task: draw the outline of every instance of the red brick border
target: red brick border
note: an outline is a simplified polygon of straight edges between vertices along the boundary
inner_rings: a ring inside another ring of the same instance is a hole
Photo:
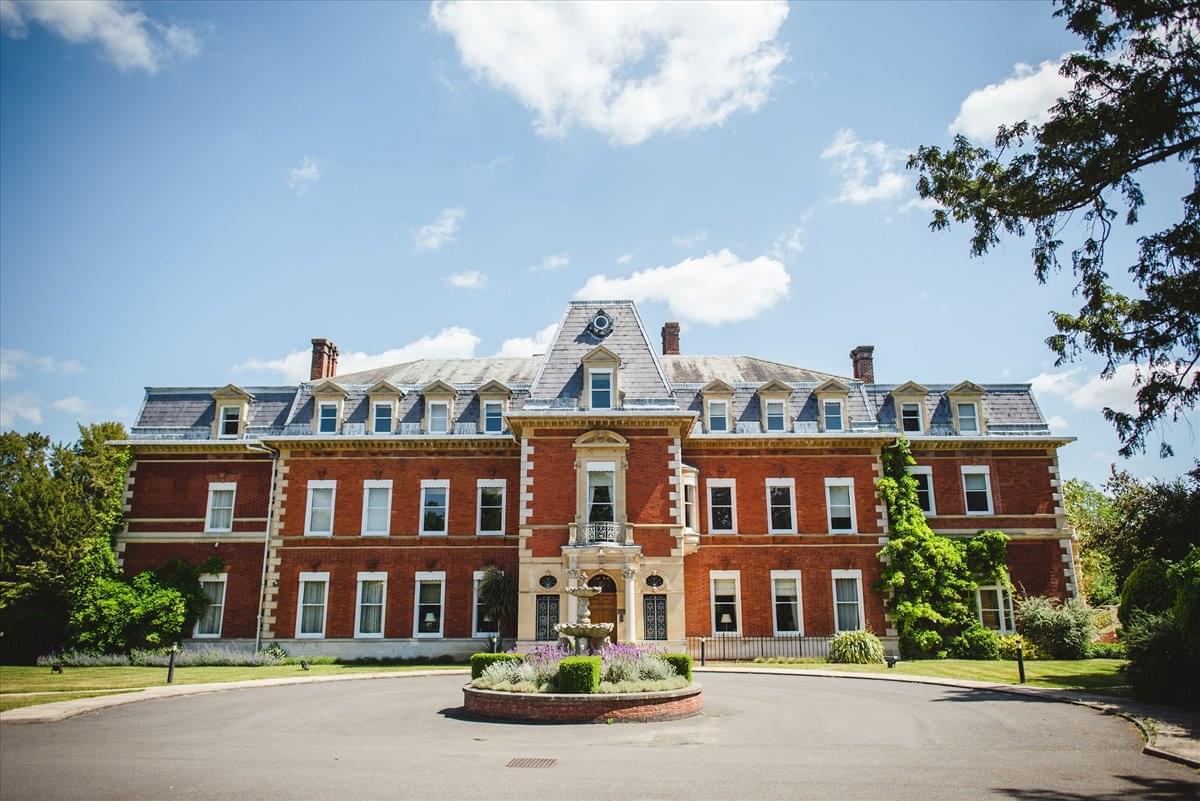
[[[644,722],[676,720],[696,716],[702,711],[702,685],[694,683],[685,688],[665,692],[610,694],[525,694],[493,691],[464,687],[464,710],[469,716],[498,720],[530,722],[577,723]]]

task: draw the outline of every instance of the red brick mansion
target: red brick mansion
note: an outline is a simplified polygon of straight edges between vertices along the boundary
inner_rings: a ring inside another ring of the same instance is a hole
[[[887,541],[885,513],[875,489],[882,450],[902,432],[911,440],[922,502],[934,530],[954,536],[992,527],[1008,533],[1010,574],[1019,591],[1063,597],[1074,594],[1074,553],[1062,506],[1056,450],[1072,439],[1051,434],[1027,384],[875,384],[872,347],[855,348],[850,378],[748,357],[680,355],[678,324],[663,325],[661,353],[651,345],[634,303],[626,301],[570,302],[547,353],[527,358],[429,359],[339,376],[334,344],[313,339],[311,380],[295,386],[148,389],[132,434],[126,529],[116,547],[126,573],[153,569],[178,556],[195,563],[219,555],[226,568],[203,579],[212,602],[192,636],[242,646],[280,642],[289,652],[357,656],[434,655],[478,651],[497,626],[476,604],[478,577],[490,564],[519,576],[517,639],[523,644],[554,640],[554,623],[574,618],[566,588],[582,574],[604,592],[592,601],[592,619],[612,621],[620,641],[663,641],[676,647],[688,636],[772,638],[759,644],[867,627],[896,645],[882,596],[872,588],[880,574],[879,549]],[[981,588],[976,604],[983,624],[1006,631],[1012,628],[1011,598],[998,588]]]

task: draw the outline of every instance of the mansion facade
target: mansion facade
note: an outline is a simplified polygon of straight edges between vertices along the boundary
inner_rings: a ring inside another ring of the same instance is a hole
[[[491,565],[518,577],[519,607],[514,635],[522,646],[555,640],[554,623],[575,619],[566,587],[582,579],[603,591],[591,601],[592,621],[611,621],[618,641],[653,641],[677,649],[689,637],[765,638],[766,643],[869,627],[894,651],[897,637],[876,584],[888,528],[877,489],[882,451],[902,434],[911,441],[922,505],[934,530],[954,537],[994,528],[1009,534],[1009,571],[1018,592],[1067,598],[1075,594],[1074,546],[1063,512],[1056,450],[1072,439],[1051,434],[1027,384],[876,384],[871,346],[852,351],[850,377],[829,374],[750,357],[681,355],[678,323],[663,325],[661,348],[652,347],[635,305],[627,300],[570,302],[547,353],[527,358],[428,359],[338,376],[337,347],[314,338],[310,380],[293,386],[148,388],[131,437],[125,528],[116,542],[118,558],[127,574],[160,567],[178,557],[196,565],[216,555],[224,566],[201,580],[211,602],[191,636],[248,649],[278,642],[290,653],[401,657],[464,654],[483,649],[497,628],[476,602],[480,576]],[[985,626],[1012,630],[1011,598],[1000,588],[980,588],[976,609]]]

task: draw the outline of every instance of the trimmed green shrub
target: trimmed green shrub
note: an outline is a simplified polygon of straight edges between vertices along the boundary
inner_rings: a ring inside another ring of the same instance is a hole
[[[598,692],[602,694],[617,693],[627,693],[660,692],[681,689],[688,686],[689,682],[681,676],[674,675],[668,678],[657,680],[646,680],[614,682],[603,682],[599,685]]]
[[[1169,610],[1175,599],[1175,593],[1167,574],[1168,564],[1160,559],[1147,559],[1138,564],[1127,578],[1123,586],[1118,614],[1119,619],[1123,625],[1130,625],[1136,612],[1156,614]]]
[[[997,632],[987,628],[978,623],[974,623],[951,640],[949,650],[951,658],[966,659],[994,660],[999,658],[1000,652],[999,636]]]
[[[1200,662],[1200,546],[1194,546],[1185,558],[1174,563],[1168,571],[1168,575],[1176,592],[1172,613],[1173,620],[1180,630],[1189,653],[1194,661]]]
[[[833,638],[830,645],[828,661],[834,663],[864,664],[881,663],[885,661],[883,647],[880,639],[869,630],[837,633]]]
[[[601,672],[601,658],[594,656],[574,656],[565,658],[559,663],[558,673],[555,685],[558,692],[563,693],[594,694],[599,691]]]
[[[1171,614],[1159,614],[1135,613],[1132,623],[1123,629],[1122,634],[1129,660],[1124,669],[1137,695],[1146,699],[1193,706],[1200,705],[1200,684],[1194,678],[1200,671],[1200,660],[1189,657],[1183,635],[1176,625]]]
[[[662,656],[672,667],[676,675],[686,678],[691,683],[692,677],[693,660],[691,656],[685,653],[669,653]]]
[[[1080,599],[1071,599],[1062,604],[1056,599],[1038,596],[1021,599],[1016,604],[1015,616],[1018,630],[1025,638],[1025,642],[1032,642],[1043,656],[1055,659],[1086,659],[1095,632],[1091,617],[1091,610]]]
[[[1094,642],[1090,644],[1088,652],[1089,658],[1124,659],[1127,657],[1127,649],[1123,643]]]
[[[1006,660],[1017,660],[1017,644],[1020,643],[1022,647],[1022,655],[1024,660],[1033,660],[1042,658],[1036,647],[1032,642],[1018,634],[1009,634],[998,637],[999,658]]]
[[[482,652],[473,654],[470,659],[472,679],[478,679],[489,666],[497,662],[508,661],[522,661],[523,655],[516,653],[492,653]]]

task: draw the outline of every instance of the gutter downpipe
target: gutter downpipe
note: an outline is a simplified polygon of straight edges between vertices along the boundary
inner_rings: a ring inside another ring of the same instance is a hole
[[[274,518],[274,506],[279,453],[277,449],[265,445],[261,443],[247,442],[247,449],[254,451],[271,454],[271,481],[269,493],[267,522],[262,561],[262,572],[257,615],[256,619],[255,654],[261,649],[266,586],[268,567],[268,561]]]

